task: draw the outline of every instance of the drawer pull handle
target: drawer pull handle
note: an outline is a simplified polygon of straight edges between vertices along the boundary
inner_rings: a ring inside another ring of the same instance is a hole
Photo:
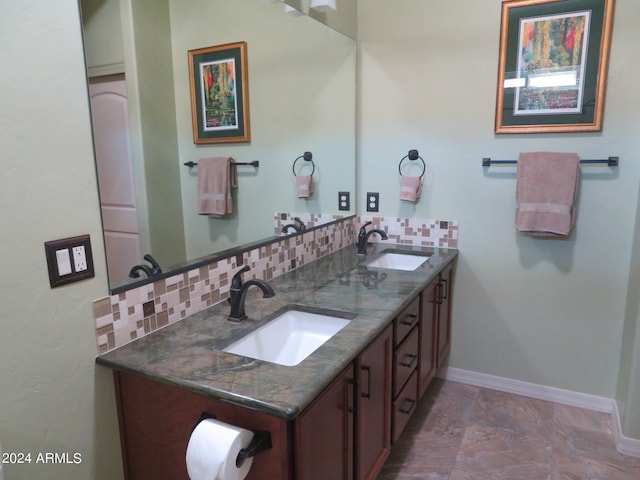
[[[401,362],[399,364],[404,367],[412,367],[415,362],[417,358],[417,355],[413,354],[407,354],[404,356],[409,358],[408,359],[410,360]]]
[[[403,414],[410,415],[413,411],[416,405],[416,400],[410,399],[405,399],[405,407],[400,409],[399,408],[399,412]]]
[[[400,323],[407,326],[411,326],[414,325],[418,317],[418,315],[414,314],[408,314],[404,317],[409,319],[410,320],[402,319]]]
[[[367,372],[367,389],[366,393],[364,392],[361,393],[361,397],[366,398],[370,398],[371,386],[371,367],[362,365],[364,366],[361,366],[361,370]]]
[[[349,386],[352,391],[350,395],[347,393],[348,398],[350,396],[350,402],[348,402],[347,412],[353,414],[357,413],[357,402],[356,398],[357,392],[357,383],[354,378],[347,381],[347,388],[349,391]]]
[[[446,279],[442,279],[441,282],[442,285],[443,283],[441,298],[443,299],[447,299],[448,297],[448,290],[449,292],[448,285],[448,280]]]

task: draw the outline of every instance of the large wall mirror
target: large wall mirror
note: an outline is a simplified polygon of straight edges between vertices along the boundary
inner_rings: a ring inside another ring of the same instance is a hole
[[[352,215],[355,210],[355,143],[356,41],[321,22],[322,15],[286,15],[282,4],[253,0],[81,0],[96,155],[111,290],[130,283],[129,270],[150,252],[166,272],[197,258],[274,236],[274,212]],[[196,145],[193,140],[187,51],[242,41],[247,42],[249,100],[250,142]],[[238,166],[238,188],[234,192],[234,212],[220,219],[197,214],[197,167],[186,167],[184,163],[215,156],[231,156],[238,162],[260,161],[259,167]],[[297,198],[292,167],[295,159],[307,151],[312,152],[315,166],[313,195],[307,199]],[[343,16],[332,14],[343,32],[350,20],[355,25],[355,7],[348,6]],[[351,191],[351,211],[338,211],[338,192]],[[338,9],[355,3],[350,0],[338,1]]]

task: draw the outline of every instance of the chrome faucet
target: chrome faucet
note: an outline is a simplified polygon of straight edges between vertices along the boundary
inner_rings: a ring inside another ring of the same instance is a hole
[[[382,240],[387,240],[388,238],[387,233],[380,229],[372,229],[368,231],[365,228],[373,222],[369,221],[362,226],[359,231],[357,243],[357,255],[366,255],[366,248],[369,236],[375,233],[379,234]]]
[[[302,220],[298,217],[294,217],[294,223],[283,226],[281,232],[286,234],[289,228],[293,228],[296,232],[301,232],[306,230],[306,226]]]
[[[262,290],[263,294],[263,298],[270,298],[275,296],[275,292],[269,284],[261,280],[253,279],[243,283],[242,278],[242,273],[251,269],[246,264],[242,269],[237,272],[232,279],[230,291],[230,296],[228,300],[231,306],[230,313],[228,317],[229,321],[239,322],[247,317],[245,311],[245,300],[248,289],[252,286],[256,286]]]

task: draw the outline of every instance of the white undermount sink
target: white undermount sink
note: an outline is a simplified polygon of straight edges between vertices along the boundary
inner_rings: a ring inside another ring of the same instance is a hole
[[[425,256],[392,252],[386,252],[372,260],[364,262],[363,265],[367,267],[391,269],[409,271],[415,270],[426,261],[429,257]]]
[[[230,353],[287,366],[297,365],[348,324],[354,316],[340,311],[334,315],[321,310],[315,311],[306,311],[290,306],[280,313],[276,314],[272,320],[224,349],[225,352]],[[342,318],[349,315],[351,318]]]

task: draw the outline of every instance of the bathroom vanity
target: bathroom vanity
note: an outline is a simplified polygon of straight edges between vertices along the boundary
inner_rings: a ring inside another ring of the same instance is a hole
[[[204,414],[246,429],[269,432],[272,447],[255,455],[247,479],[375,479],[450,347],[452,286],[457,256],[457,250],[394,246],[380,243],[369,249],[367,257],[355,255],[355,246],[349,246],[269,282],[277,295],[265,300],[256,288],[250,289],[246,304],[248,319],[236,324],[228,321],[229,305],[221,303],[97,358],[97,363],[114,370],[124,465],[127,479],[188,479],[184,454],[192,431]],[[264,325],[275,311],[290,306],[351,313],[350,322],[297,365],[286,366],[225,352],[228,346]],[[393,266],[379,267],[374,264],[388,249],[426,259],[413,270],[400,270]]]

